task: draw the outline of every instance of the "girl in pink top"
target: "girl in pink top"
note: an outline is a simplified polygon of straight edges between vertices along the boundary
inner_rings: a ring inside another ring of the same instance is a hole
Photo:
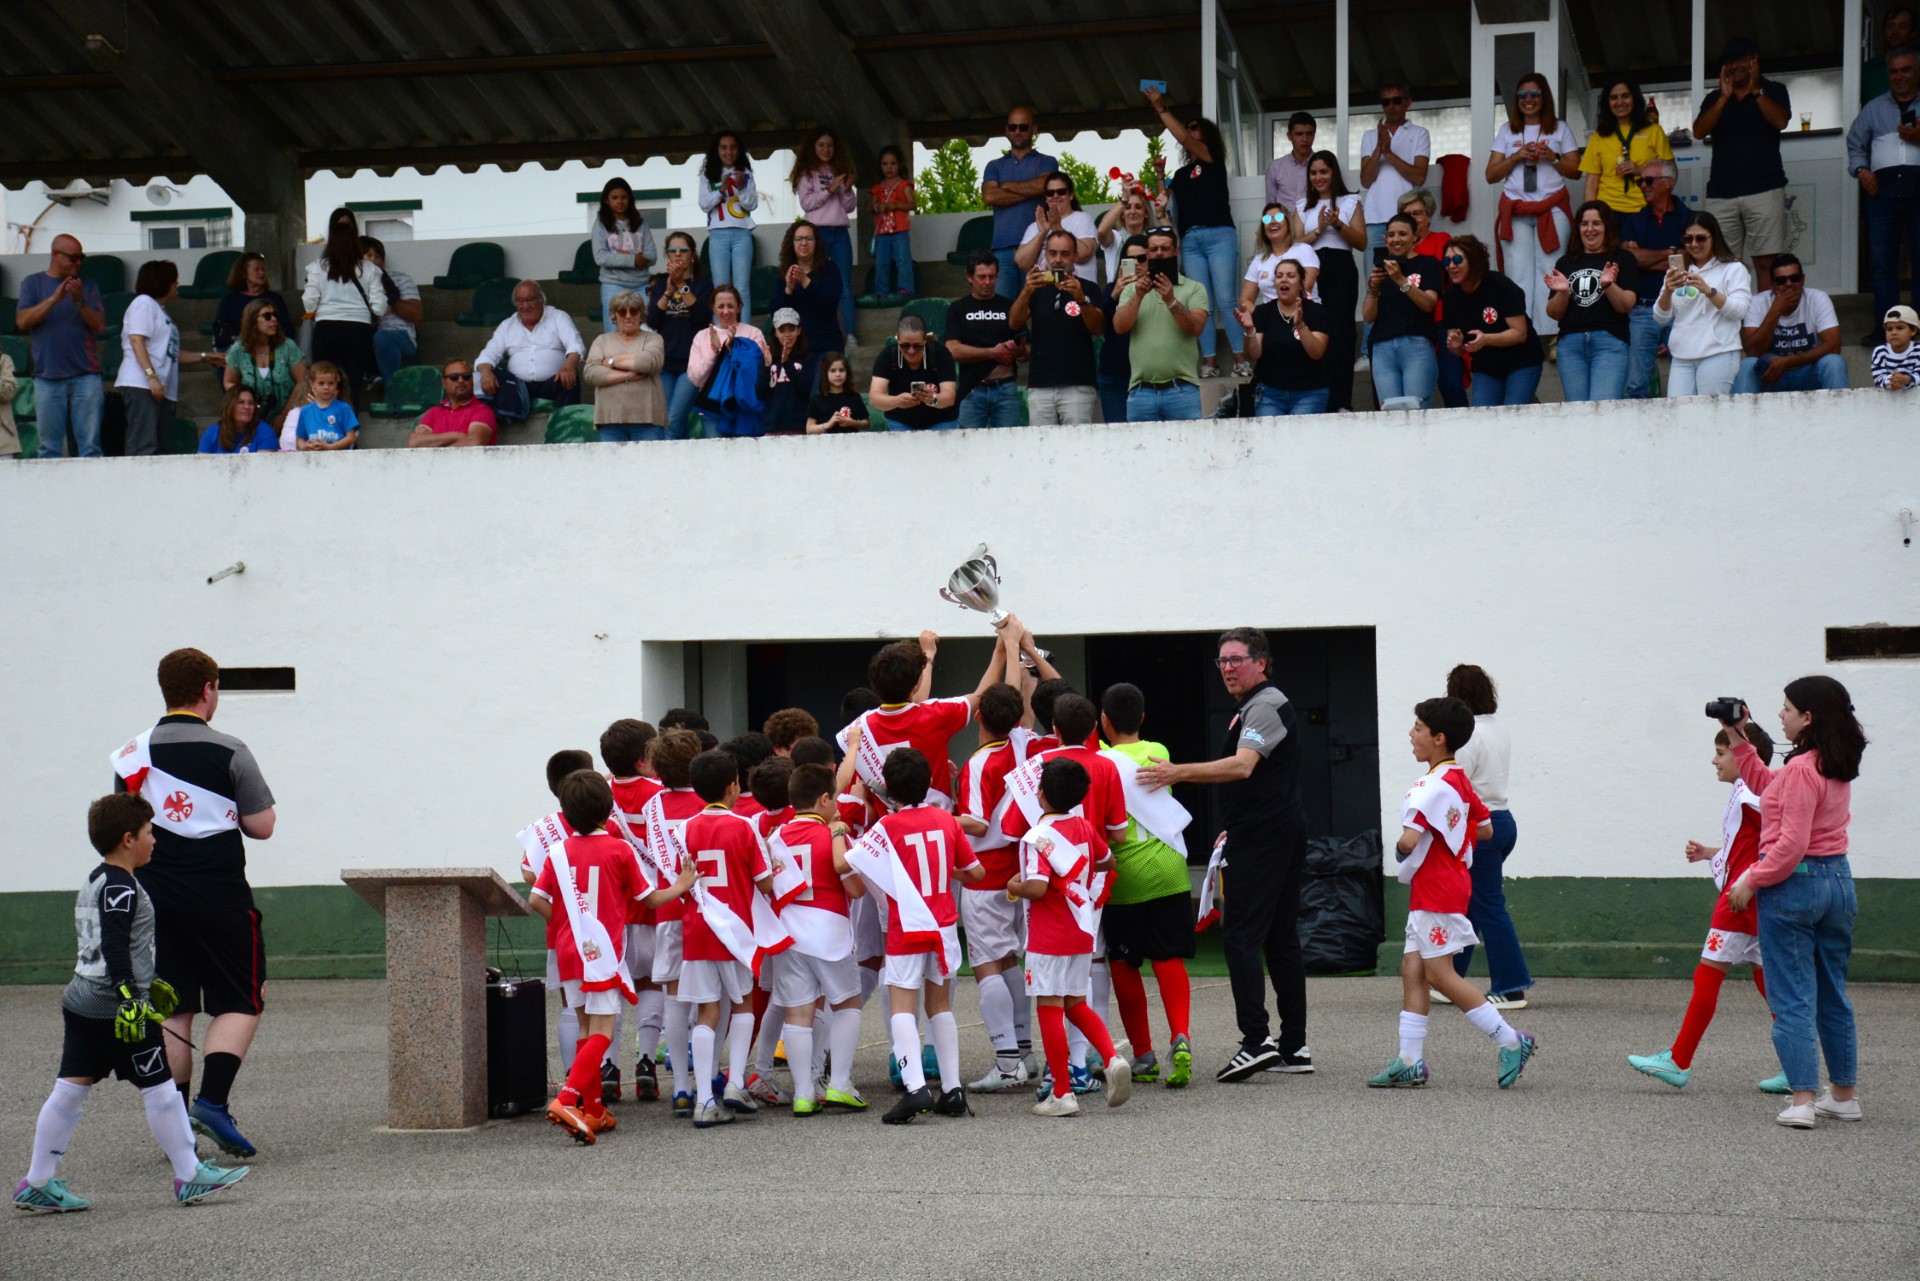
[[[910,218],[915,202],[915,189],[905,153],[897,146],[887,145],[877,154],[882,180],[871,188],[871,206],[874,216],[873,252],[875,263],[874,296],[882,298],[895,293],[905,300],[915,293],[914,269],[911,253]]]
[[[1729,905],[1742,912],[1758,899],[1759,943],[1768,979],[1768,997],[1775,1016],[1772,1035],[1793,1102],[1775,1118],[1783,1126],[1812,1129],[1819,1118],[1858,1122],[1862,1115],[1856,1096],[1857,1052],[1854,1017],[1845,989],[1857,902],[1847,857],[1851,781],[1857,777],[1866,740],[1845,687],[1828,676],[1807,676],[1788,684],[1779,717],[1785,736],[1794,746],[1780,771],[1769,771],[1745,737],[1745,717],[1728,731],[1742,780],[1761,798],[1760,858],[1728,888]],[[1824,1053],[1831,1089],[1817,1096],[1820,1054]]]
[[[718,357],[732,341],[740,339],[750,340],[760,346],[765,362],[772,363],[772,352],[763,332],[742,320],[740,293],[733,285],[725,284],[715,287],[712,296],[712,323],[694,336],[689,352],[687,376],[698,387],[704,387]]]
[[[855,347],[855,288],[850,220],[857,202],[856,176],[851,156],[838,150],[837,139],[830,129],[817,128],[796,154],[790,181],[797,194],[804,218],[817,227],[821,246],[839,271],[843,284],[839,308],[848,351]]]

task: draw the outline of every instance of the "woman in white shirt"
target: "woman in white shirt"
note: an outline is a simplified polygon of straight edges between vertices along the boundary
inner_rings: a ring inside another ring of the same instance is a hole
[[[1336,156],[1325,150],[1314,153],[1308,164],[1308,195],[1299,208],[1304,228],[1302,236],[1317,253],[1320,271],[1316,286],[1322,305],[1327,308],[1332,331],[1324,362],[1329,374],[1328,413],[1351,410],[1355,351],[1355,319],[1359,303],[1360,277],[1352,253],[1368,246],[1362,195],[1348,193]]]
[[[1702,212],[1692,214],[1682,232],[1682,254],[1670,256],[1663,289],[1653,309],[1654,322],[1673,325],[1667,343],[1672,359],[1668,388],[1669,398],[1730,393],[1742,358],[1741,326],[1751,299],[1751,279],[1745,266],[1732,255],[1715,216]]]
[[[134,297],[123,318],[121,332],[122,357],[115,380],[126,416],[125,453],[130,456],[158,454],[162,433],[171,427],[178,396],[178,369],[180,364],[222,364],[212,352],[181,352],[179,331],[164,307],[178,295],[178,265],[165,259],[144,262],[137,272]]]
[[[330,214],[328,239],[320,257],[308,264],[302,298],[306,316],[314,322],[309,353],[314,363],[330,360],[345,372],[348,385],[340,390],[358,415],[364,412],[367,387],[378,371],[372,338],[380,317],[388,310],[381,269],[363,255],[356,215],[342,206]]]
[[[1105,279],[1110,289],[1117,281],[1121,254],[1127,238],[1138,235],[1143,237],[1148,227],[1165,224],[1168,194],[1164,185],[1151,199],[1137,190],[1126,190],[1119,200],[1102,215],[1096,226],[1097,241],[1104,259]]]
[[[1491,678],[1480,666],[1461,664],[1447,674],[1447,696],[1463,701],[1474,714],[1474,734],[1455,751],[1456,762],[1467,774],[1471,785],[1491,814],[1493,837],[1476,844],[1471,872],[1472,887],[1467,916],[1487,955],[1490,1004],[1500,1009],[1522,1009],[1528,1004],[1526,991],[1534,984],[1504,898],[1503,868],[1515,845],[1517,830],[1508,807],[1510,738],[1497,717],[1497,691]],[[1465,976],[1474,949],[1470,947],[1454,956],[1456,972]]]
[[[1315,288],[1320,270],[1318,254],[1301,241],[1304,230],[1296,211],[1278,203],[1269,203],[1262,213],[1257,238],[1260,249],[1250,261],[1240,293],[1240,307],[1249,308],[1275,300],[1274,273],[1280,261],[1289,260],[1297,262],[1302,269],[1305,298],[1315,302],[1321,301]]]
[[[1485,173],[1487,183],[1501,185],[1497,236],[1505,245],[1502,269],[1525,293],[1529,321],[1544,338],[1558,333],[1558,322],[1546,311],[1551,295],[1543,280],[1561,254],[1570,250],[1571,203],[1565,179],[1578,173],[1582,152],[1570,128],[1556,116],[1552,91],[1545,76],[1536,71],[1518,79],[1508,109],[1508,121],[1497,131]],[[1550,250],[1542,243],[1543,234],[1556,246]]]
[[[754,255],[752,233],[755,223],[751,213],[760,202],[750,159],[735,132],[723,131],[715,136],[703,166],[697,192],[699,207],[708,214],[708,246],[714,285],[731,284],[740,294],[742,315],[751,315],[750,287]]]

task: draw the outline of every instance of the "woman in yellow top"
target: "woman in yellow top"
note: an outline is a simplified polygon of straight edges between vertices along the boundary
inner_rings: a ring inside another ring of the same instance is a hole
[[[1672,160],[1672,152],[1663,128],[1646,117],[1646,101],[1638,84],[1629,78],[1610,78],[1600,95],[1594,118],[1605,123],[1592,133],[1579,168],[1585,175],[1585,200],[1601,200],[1618,214],[1638,213],[1646,203],[1636,182],[1642,166],[1654,160]]]

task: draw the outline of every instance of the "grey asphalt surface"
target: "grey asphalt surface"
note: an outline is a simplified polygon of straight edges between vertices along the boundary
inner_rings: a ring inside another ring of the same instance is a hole
[[[1778,1104],[1752,1087],[1774,1069],[1764,1009],[1745,982],[1729,982],[1687,1089],[1680,1092],[1631,1072],[1622,1056],[1668,1045],[1689,993],[1684,982],[1545,979],[1515,1024],[1537,1035],[1543,1049],[1513,1090],[1495,1088],[1492,1047],[1456,1011],[1437,1006],[1427,1052],[1435,1082],[1424,1091],[1368,1091],[1361,1084],[1396,1048],[1397,978],[1313,979],[1309,991],[1314,1076],[1267,1075],[1234,1087],[1211,1081],[1235,1040],[1225,980],[1197,980],[1193,1010],[1200,1077],[1184,1093],[1143,1085],[1125,1107],[1057,1121],[1027,1115],[1031,1095],[976,1098],[976,1116],[884,1128],[875,1115],[769,1116],[702,1133],[670,1118],[665,1103],[615,1105],[621,1128],[588,1150],[536,1117],[440,1136],[383,1134],[385,984],[287,981],[271,985],[267,1020],[234,1094],[235,1114],[261,1150],[253,1176],[219,1201],[179,1210],[133,1089],[115,1081],[96,1087],[61,1175],[96,1204],[86,1215],[11,1218],[0,1241],[0,1275],[8,1278],[413,1277],[1026,1277],[1390,1277],[1899,1278],[1920,1277],[1920,987],[1856,987],[1865,1122],[1795,1133],[1772,1124]],[[60,1030],[57,988],[0,988],[0,1146],[9,1190],[24,1172],[36,1116],[56,1069]],[[879,1013],[870,1007],[857,1079],[877,1109],[891,1101]],[[969,1076],[989,1062],[969,981],[957,996]]]

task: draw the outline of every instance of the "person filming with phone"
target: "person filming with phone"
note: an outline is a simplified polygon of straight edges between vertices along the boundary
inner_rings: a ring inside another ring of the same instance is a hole
[[[868,399],[872,409],[882,414],[888,431],[947,430],[957,426],[957,371],[953,358],[941,344],[931,341],[923,318],[904,314],[899,322],[894,343],[880,353],[874,364]]]
[[[1170,227],[1155,227],[1147,231],[1147,255],[1131,279],[1121,287],[1113,328],[1118,333],[1130,335],[1131,377],[1127,400],[1128,422],[1193,420],[1201,417],[1197,339],[1210,324],[1208,292],[1199,281],[1181,278],[1178,263],[1178,234]]]
[[[1015,331],[1027,330],[1030,342],[1028,412],[1031,425],[1099,422],[1098,374],[1094,339],[1107,331],[1106,313],[1089,292],[1092,287],[1074,272],[1078,241],[1072,230],[1058,229],[1046,235],[1043,261],[1030,270],[1009,310],[1008,323]]]

